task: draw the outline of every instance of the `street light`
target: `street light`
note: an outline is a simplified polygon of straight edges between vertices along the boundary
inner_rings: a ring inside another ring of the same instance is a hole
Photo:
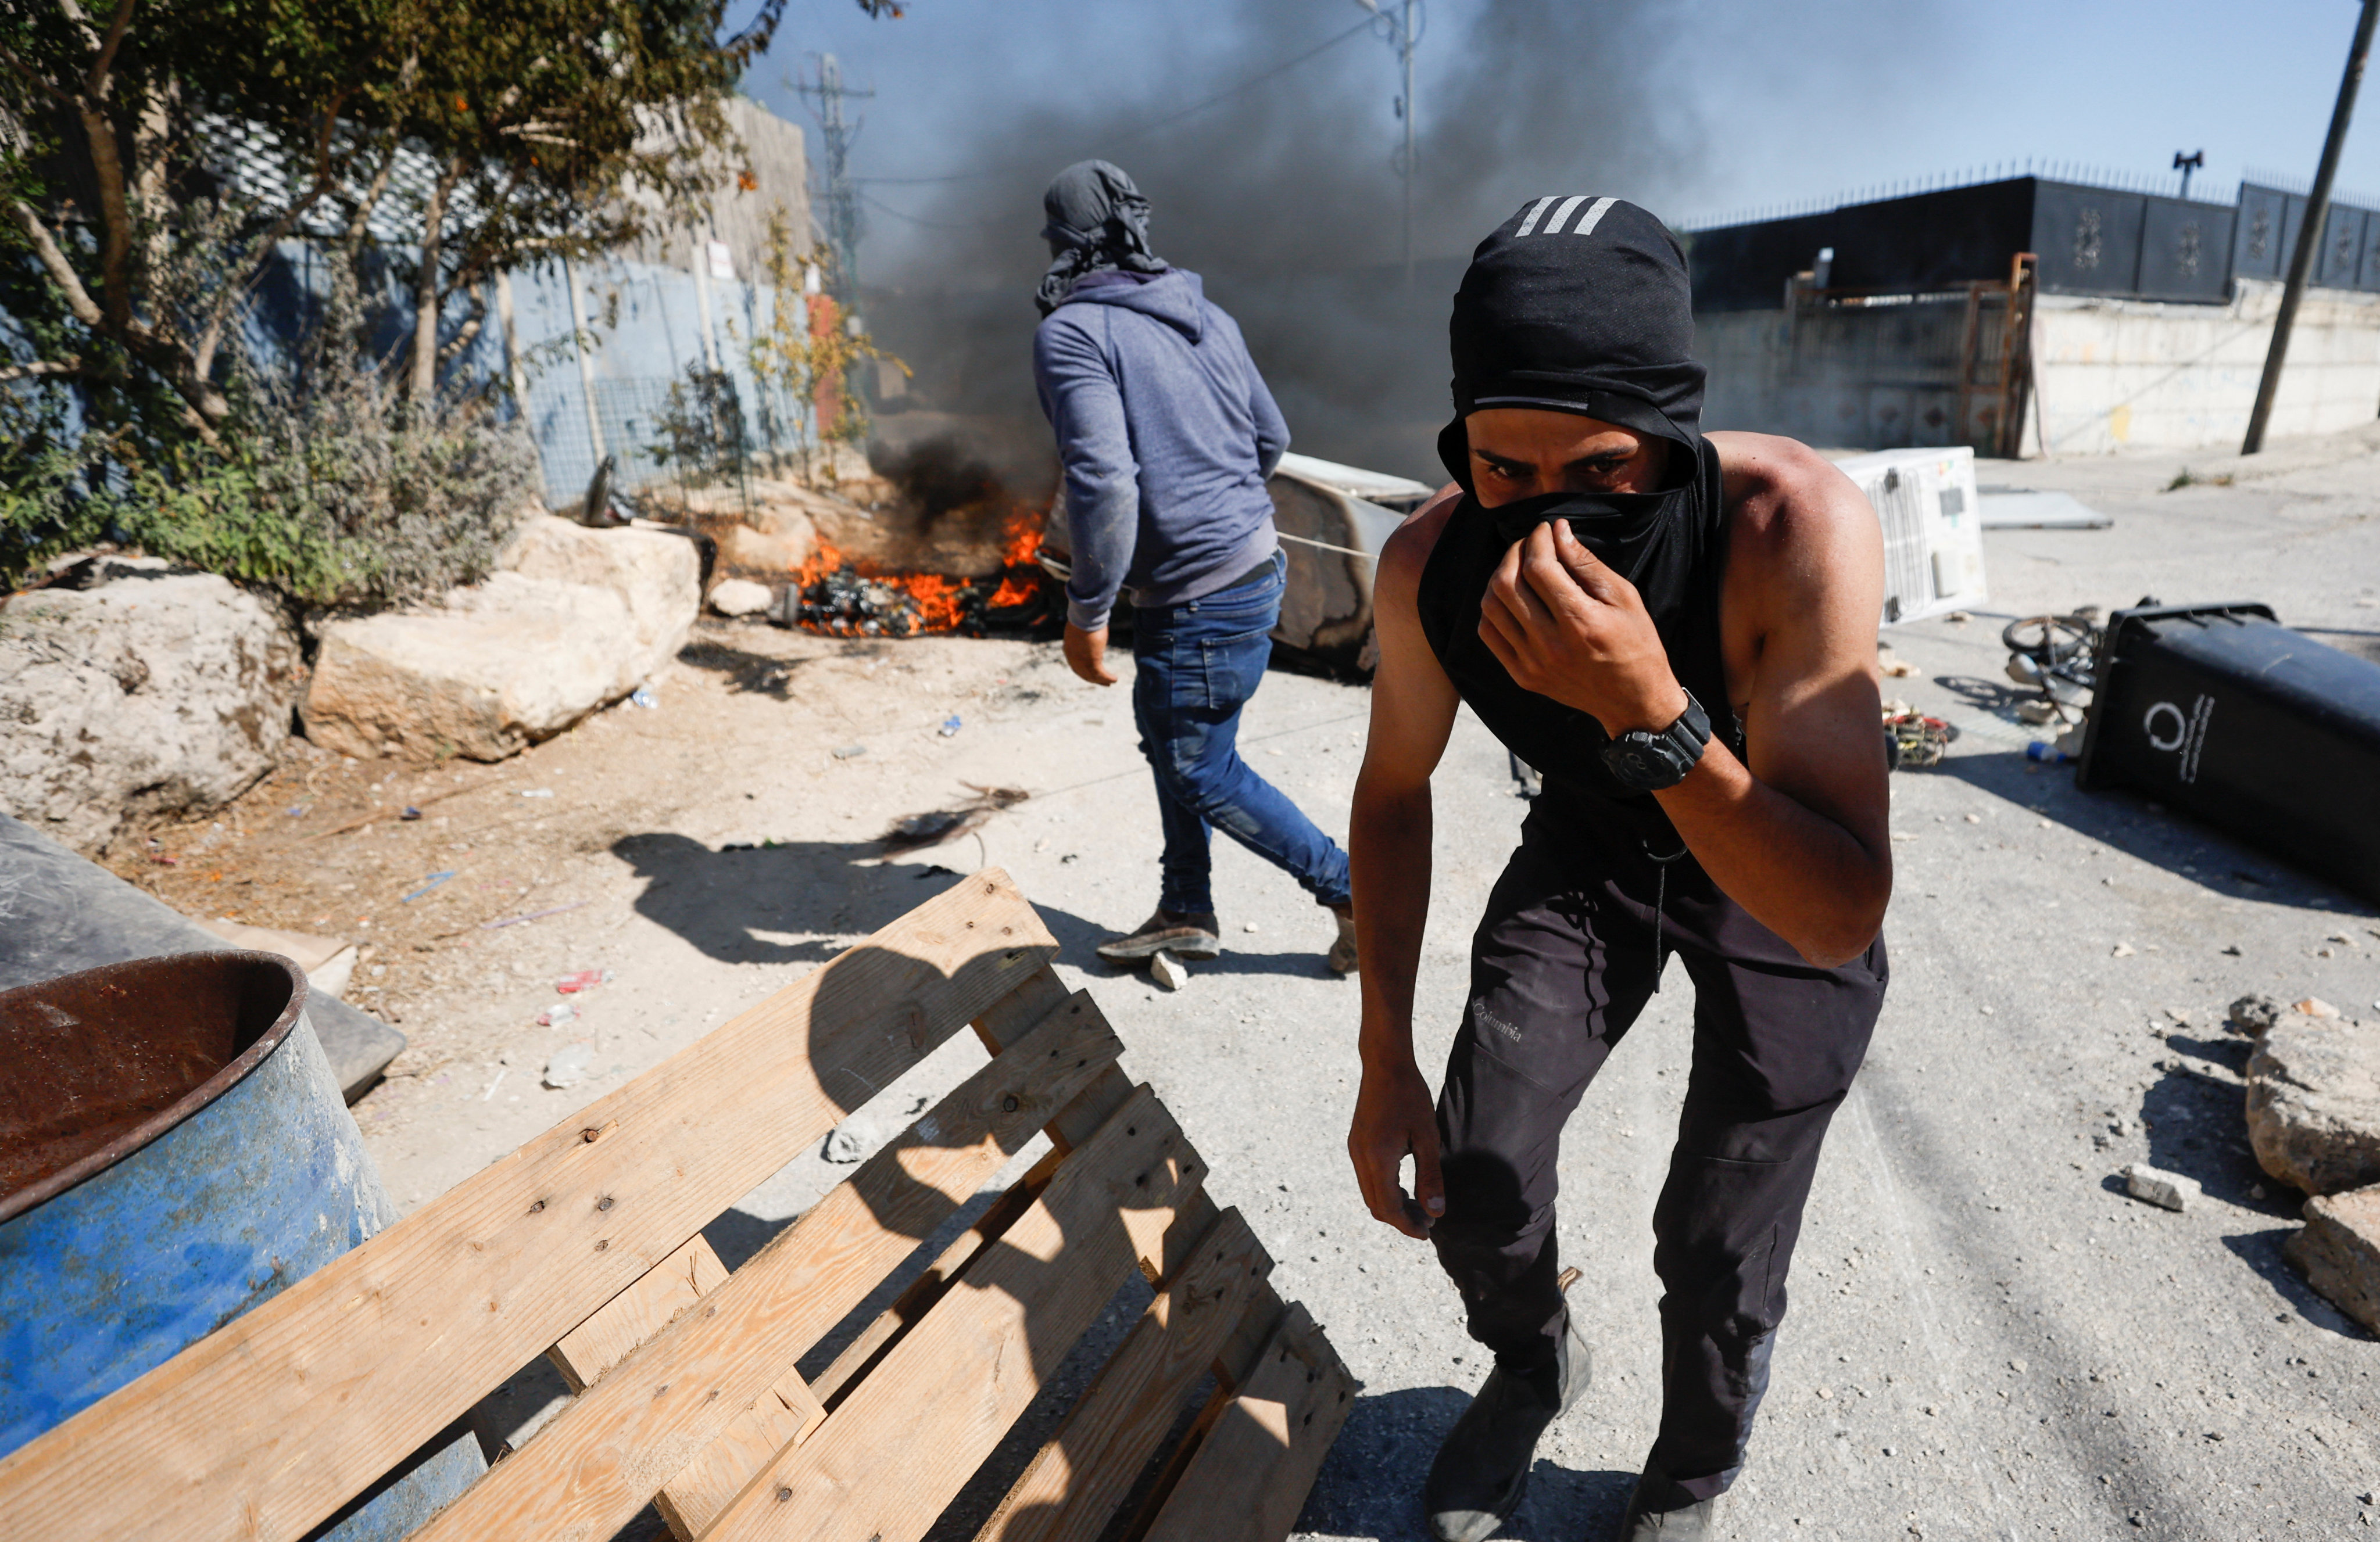
[[[1402,0],[1400,14],[1385,10],[1378,0],[1354,0],[1386,29],[1382,35],[1399,55],[1402,72],[1402,90],[1395,108],[1403,124],[1403,142],[1396,163],[1403,183],[1402,219],[1402,255],[1405,288],[1411,290],[1414,275],[1413,234],[1414,183],[1416,169],[1415,82],[1415,50],[1427,21],[1425,11],[1417,20],[1417,0]]]

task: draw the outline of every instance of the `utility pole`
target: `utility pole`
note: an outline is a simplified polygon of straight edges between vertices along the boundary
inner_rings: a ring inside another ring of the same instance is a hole
[[[2179,151],[2174,154],[2172,166],[2181,174],[2180,198],[2187,201],[2191,178],[2193,171],[2204,167],[2205,152],[2202,150],[2187,155]]]
[[[1416,30],[1417,0],[1402,0],[1402,15],[1386,12],[1378,0],[1356,0],[1387,28],[1385,37],[1399,56],[1402,77],[1402,92],[1396,102],[1396,111],[1403,125],[1402,143],[1396,163],[1402,183],[1402,249],[1403,283],[1410,293],[1414,281],[1413,219],[1417,161],[1415,86],[1415,53],[1420,36]]]
[[[2260,453],[2282,373],[2294,319],[2321,246],[2335,175],[2356,97],[2380,18],[2380,0],[2364,1],[2284,289],[2261,381],[2241,452],[2244,456]]]
[[[848,151],[863,123],[859,118],[845,119],[844,101],[872,98],[873,90],[854,90],[844,87],[836,57],[832,54],[818,54],[818,79],[789,82],[800,95],[814,102],[813,114],[819,124],[825,161],[820,219],[834,262],[829,289],[846,313],[856,310],[858,297],[856,246],[862,233],[858,192],[848,174]]]

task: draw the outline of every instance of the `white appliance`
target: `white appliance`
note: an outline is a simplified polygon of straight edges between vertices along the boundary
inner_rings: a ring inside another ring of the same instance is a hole
[[[1888,626],[1979,605],[1987,597],[1982,541],[1982,522],[1972,447],[1894,450],[1848,457],[1835,463],[1867,497],[1881,524],[1885,548],[1886,592],[1881,621]]]

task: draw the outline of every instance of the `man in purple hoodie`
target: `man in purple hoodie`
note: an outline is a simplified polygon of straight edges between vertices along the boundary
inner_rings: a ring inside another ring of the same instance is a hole
[[[1036,298],[1044,317],[1035,338],[1035,383],[1063,461],[1065,513],[1073,560],[1064,653],[1071,669],[1093,685],[1115,683],[1104,659],[1111,609],[1122,592],[1134,602],[1134,714],[1155,780],[1164,838],[1159,908],[1142,926],[1098,949],[1111,960],[1216,957],[1220,943],[1210,889],[1209,827],[1217,827],[1292,876],[1338,920],[1328,967],[1343,976],[1357,963],[1346,853],[1237,754],[1238,716],[1264,678],[1286,573],[1265,482],[1289,443],[1286,426],[1232,318],[1205,298],[1197,275],[1167,265],[1148,248],[1147,202],[1120,168],[1089,160],[1062,171],[1045,195],[1046,236],[1054,259]]]

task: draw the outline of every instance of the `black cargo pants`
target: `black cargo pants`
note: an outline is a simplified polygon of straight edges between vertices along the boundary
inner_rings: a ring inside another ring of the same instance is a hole
[[[1660,867],[1639,838],[1539,802],[1474,936],[1471,992],[1438,1105],[1448,1208],[1432,1231],[1440,1261],[1464,1298],[1470,1334],[1515,1372],[1546,1374],[1566,1321],[1555,1235],[1558,1147],[1564,1124],[1606,1058],[1640,1013],[1656,983],[1655,900],[1661,899],[1660,949],[1677,955],[1695,991],[1693,1063],[1670,1173],[1654,1211],[1655,1267],[1662,1283],[1663,1416],[1651,1459],[1699,1499],[1726,1489],[1741,1470],[1753,1418],[1767,1387],[1770,1343],[1786,1309],[1785,1278],[1828,1124],[1862,1061],[1883,998],[1888,967],[1881,937],[1862,958],[1834,970],[1816,969],[1718,891],[1689,856]]]

